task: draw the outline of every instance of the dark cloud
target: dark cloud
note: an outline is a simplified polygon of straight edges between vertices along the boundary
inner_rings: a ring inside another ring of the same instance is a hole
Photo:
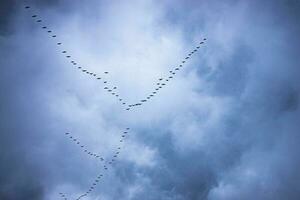
[[[50,41],[25,17],[20,3],[13,1],[0,1],[0,50],[1,54],[0,97],[0,132],[0,199],[57,199],[57,193],[62,191],[73,197],[84,192],[95,175],[99,173],[99,165],[79,153],[63,136],[64,131],[72,131],[92,148],[110,156],[119,125],[132,125],[135,133],[130,140],[121,161],[108,175],[90,198],[119,199],[139,199],[152,200],[161,199],[192,200],[259,199],[299,199],[300,194],[299,123],[299,97],[300,93],[299,68],[299,1],[233,1],[219,2],[196,1],[155,3],[151,2],[105,6],[105,14],[115,17],[102,19],[107,30],[90,29],[94,24],[85,21],[84,26],[93,36],[100,35],[110,42],[123,37],[132,45],[131,34],[138,46],[151,34],[148,52],[154,51],[149,47],[153,43],[162,50],[154,55],[158,58],[166,46],[160,44],[168,41],[165,33],[176,32],[183,37],[169,36],[171,42],[176,41],[184,49],[196,38],[203,35],[208,37],[209,42],[201,54],[183,74],[179,81],[168,89],[174,93],[160,94],[150,109],[145,106],[146,113],[138,112],[131,115],[124,115],[111,100],[99,91],[98,85],[67,68]],[[77,1],[35,1],[33,5],[54,23],[56,19],[64,19],[67,23],[80,23],[80,14],[97,18],[89,10],[99,7],[103,12],[105,2],[87,4]],[[90,43],[81,43],[83,58],[92,58],[84,52],[85,45],[98,53],[99,44],[93,45],[94,36]],[[67,30],[85,31],[65,25],[61,20],[53,25],[62,33]],[[132,16],[128,11],[141,9],[140,18]],[[122,27],[119,22],[125,15],[128,22]],[[78,39],[75,31],[66,38]],[[139,28],[140,24],[146,36],[142,37]],[[127,57],[131,55],[128,50],[121,53]],[[115,53],[112,47],[106,52]],[[120,61],[116,55],[115,66]],[[151,27],[155,27],[155,31],[151,32]],[[148,82],[146,74],[143,79]]]

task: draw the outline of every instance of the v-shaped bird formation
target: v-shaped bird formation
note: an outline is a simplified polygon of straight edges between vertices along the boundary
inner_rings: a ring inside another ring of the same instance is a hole
[[[109,82],[107,77],[108,71],[104,71],[101,76],[93,72],[86,67],[84,67],[74,58],[70,52],[65,49],[63,43],[58,39],[58,35],[54,33],[54,30],[50,29],[48,24],[36,13],[32,13],[35,11],[30,6],[26,5],[24,8],[31,12],[31,18],[37,23],[38,23],[41,29],[45,30],[49,37],[54,40],[60,52],[68,62],[80,72],[91,77],[92,78],[103,83],[104,84],[103,89],[115,97],[120,102],[124,109],[128,111],[134,107],[141,106],[147,102],[148,102],[158,94],[160,90],[167,86],[175,77],[184,67],[196,52],[198,52],[201,47],[207,39],[205,38],[191,51],[188,53],[178,66],[173,67],[169,72],[167,76],[163,76],[159,78],[155,83],[155,88],[145,97],[138,101],[134,103],[129,103],[122,98],[118,91],[118,87],[113,85]],[[100,182],[105,174],[105,172],[111,168],[113,164],[117,161],[120,154],[125,146],[125,141],[128,137],[130,128],[127,127],[121,134],[118,143],[117,147],[115,147],[113,155],[109,158],[104,158],[104,156],[91,150],[70,132],[66,132],[65,136],[84,153],[88,156],[100,162],[102,166],[101,170],[98,174],[85,192],[75,199],[79,200],[87,196],[94,191],[96,187]],[[68,196],[60,191],[59,195],[63,200],[68,200]]]
[[[76,138],[69,133],[65,133],[66,137],[67,135],[71,141],[75,143],[80,148],[82,148],[84,153],[85,153],[91,157],[95,158],[101,162],[103,167],[101,171],[96,177],[89,187],[90,188],[77,198],[75,199],[78,200],[86,196],[89,194],[95,189],[97,185],[101,180],[105,173],[102,172],[102,170],[106,171],[118,160],[118,156],[121,154],[122,150],[124,147],[124,141],[128,138],[129,134],[130,128],[127,127],[122,133],[119,139],[119,143],[118,147],[114,150],[114,154],[109,158],[104,159],[104,158],[99,155],[100,154],[93,153],[87,149],[85,145],[81,145],[83,144]],[[65,199],[66,200],[68,199],[65,193],[60,192],[59,195],[60,193],[61,198]]]

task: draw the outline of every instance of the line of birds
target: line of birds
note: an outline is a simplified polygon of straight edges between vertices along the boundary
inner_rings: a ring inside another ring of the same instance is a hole
[[[204,42],[208,39],[204,38],[203,39],[196,48],[189,52],[187,56],[183,59],[179,65],[179,66],[174,67],[173,69],[169,71],[169,75],[167,75],[167,77],[162,78],[164,77],[159,78],[157,82],[156,83],[156,88],[154,88],[152,92],[146,97],[138,102],[131,104],[130,103],[126,109],[127,110],[129,110],[131,107],[140,106],[144,103],[148,102],[148,101],[156,95],[158,94],[159,90],[160,90],[168,84],[175,76],[177,71],[178,71],[184,67],[184,66],[187,62],[198,50],[204,43]]]
[[[156,85],[152,92],[144,98],[138,102],[129,104],[123,99],[117,91],[117,86],[113,86],[109,87],[110,84],[107,79],[99,76],[95,73],[90,71],[78,64],[66,50],[61,51],[65,58],[75,67],[83,73],[91,76],[97,80],[103,80],[104,87],[103,89],[115,96],[122,105],[125,106],[125,110],[129,111],[132,107],[140,106],[149,101],[164,87],[174,78],[178,71],[182,69],[187,62],[198,50],[205,42],[208,39],[204,38],[199,44],[199,45],[190,52],[187,55],[181,62],[179,65],[171,69],[166,77],[160,77],[155,84]],[[64,134],[81,149],[85,153],[89,156],[97,159],[103,163],[103,170],[105,171],[109,169],[109,166],[113,165],[117,160],[117,158],[121,152],[122,148],[120,144],[113,155],[111,159],[105,159],[98,154],[88,150],[88,148],[79,141],[80,140],[76,138],[70,133],[68,132]],[[88,190],[75,199],[79,200],[84,197],[88,196],[95,188],[100,181],[103,176],[103,173],[99,173],[90,186]],[[35,14],[30,17],[36,20],[37,23],[41,24],[41,28],[46,30],[52,38],[57,38],[57,35],[44,24],[43,20],[37,15]],[[130,128],[126,128],[126,129],[122,134],[119,143],[123,143],[128,133]],[[68,200],[66,194],[60,192],[59,194],[62,199]],[[56,45],[61,47],[63,46],[62,42],[57,41]],[[25,9],[31,9],[31,6],[25,6]],[[110,73],[105,71],[104,76]]]
[[[110,84],[105,77],[105,76],[110,73],[107,71],[103,71],[104,77],[102,77],[91,71],[79,64],[79,62],[75,61],[69,52],[65,50],[63,50],[59,53],[63,54],[65,59],[72,65],[77,69],[84,74],[91,76],[97,80],[102,82],[104,85],[103,89],[107,92],[116,97],[118,102],[120,102],[122,106],[126,106],[127,102],[121,96],[118,92],[117,90],[117,86],[110,86]],[[58,36],[52,32],[55,32],[48,27],[50,26],[45,25],[45,24],[41,17],[36,14],[31,15],[31,18],[36,19],[35,22],[39,23],[41,28],[45,30],[49,34],[51,38],[56,38],[57,40]],[[58,46],[63,47],[63,43],[61,41],[57,41],[56,44]],[[29,10],[32,8],[29,6],[25,6],[25,9]]]

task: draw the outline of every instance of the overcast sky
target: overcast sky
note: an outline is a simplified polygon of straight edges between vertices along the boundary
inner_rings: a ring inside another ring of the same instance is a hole
[[[98,0],[56,0],[32,1],[0,0],[0,200],[47,200],[60,199],[59,192],[63,192],[71,200],[86,192],[99,174],[105,174],[91,194],[82,199],[93,200],[262,200],[298,200],[300,196],[300,110],[299,106],[300,78],[300,25],[299,17],[300,2],[296,0],[229,0],[225,1],[185,0],[144,0],[120,1]],[[118,93],[129,103],[137,102],[153,90],[158,79],[167,75],[169,70],[179,65],[189,52],[196,47],[205,37],[207,40],[185,66],[151,101],[127,112],[116,98],[105,92],[103,82],[81,72],[69,63],[61,51],[65,50],[84,67],[109,81],[110,86],[117,86]],[[106,172],[100,162],[81,151],[80,147],[64,135],[69,132],[92,151],[110,159],[119,145],[120,136],[126,127],[132,128],[117,161]],[[58,37],[53,39],[31,16],[36,14]],[[56,42],[63,42],[63,47],[57,46]],[[31,9],[25,10],[24,5],[30,5]]]

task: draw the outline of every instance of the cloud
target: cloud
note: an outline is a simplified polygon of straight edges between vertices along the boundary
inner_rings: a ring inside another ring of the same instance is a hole
[[[83,153],[65,137],[64,133],[68,131],[94,151],[106,157],[110,157],[117,148],[120,134],[125,127],[130,126],[132,131],[118,162],[107,174],[88,199],[146,199],[174,199],[178,200],[193,199],[223,200],[228,199],[265,199],[299,199],[298,149],[299,91],[298,44],[299,26],[297,10],[300,4],[295,1],[228,1],[224,2],[210,1],[167,1],[161,2],[148,0],[127,2],[91,1],[87,3],[76,1],[36,1],[31,5],[64,44],[67,51],[85,67],[101,75],[106,70],[110,71],[107,78],[128,101],[132,102],[140,99],[151,90],[159,77],[166,75],[172,67],[178,65],[185,54],[204,37],[208,38],[207,43],[185,68],[150,102],[128,114],[118,103],[102,89],[103,85],[76,70],[58,53],[65,49],[58,49],[54,42],[33,22],[20,3],[1,2],[7,13],[1,12],[0,33],[1,68],[0,89],[1,132],[0,147],[1,184],[0,199],[58,199],[58,192],[64,192],[71,198],[83,194],[98,173],[102,173],[100,164]]]

